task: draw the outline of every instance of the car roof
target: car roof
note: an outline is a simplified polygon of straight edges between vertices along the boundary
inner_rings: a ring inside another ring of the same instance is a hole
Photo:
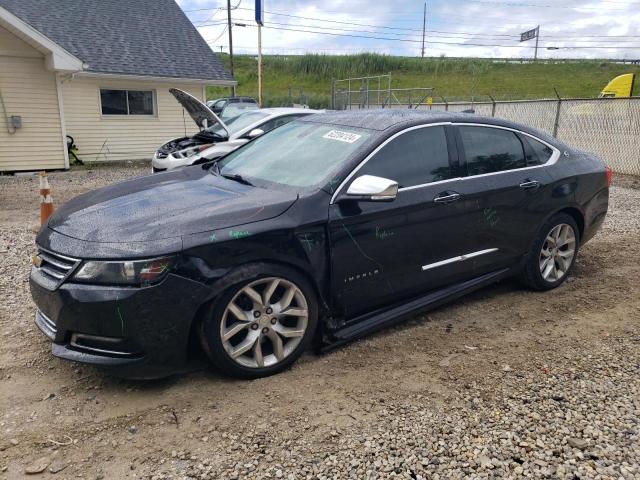
[[[254,98],[247,96],[238,96],[234,97],[222,97],[216,100],[237,100],[246,101],[254,103],[258,103],[257,102]]]
[[[277,117],[295,114],[308,114],[307,116],[322,112],[322,110],[315,110],[299,108],[277,107],[272,108],[256,109],[246,111],[238,115],[238,117],[245,115],[255,115],[255,113],[262,113],[266,115],[263,116],[231,135],[231,138],[237,138],[256,127],[258,125]]]
[[[263,108],[258,111],[267,113],[270,115],[277,115],[300,114],[302,113],[312,115],[310,114],[321,113],[324,111],[305,108],[281,107],[272,107],[268,108]]]
[[[530,127],[503,119],[478,115],[470,113],[462,113],[437,110],[393,109],[362,109],[358,110],[329,111],[315,115],[306,116],[299,121],[321,123],[349,127],[362,128],[382,132],[388,129],[395,131],[417,125],[448,122],[461,123],[478,123],[505,127],[528,133],[553,145],[565,146],[562,142],[546,133]]]

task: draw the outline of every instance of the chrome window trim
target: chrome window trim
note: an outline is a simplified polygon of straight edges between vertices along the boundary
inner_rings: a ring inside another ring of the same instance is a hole
[[[422,271],[428,270],[442,266],[463,261],[486,254],[495,252],[499,250],[498,248],[491,248],[489,249],[481,250],[450,258],[440,261],[425,265],[421,267]]]
[[[527,136],[547,146],[554,151],[548,161],[544,164],[514,169],[462,177],[458,177],[406,187],[399,188],[398,193],[429,186],[448,183],[461,180],[473,179],[493,175],[530,170],[553,165],[557,162],[561,155],[560,150],[547,142],[533,135],[515,128],[501,126],[481,123],[467,122],[438,122],[440,123],[427,124],[410,127],[395,134],[386,140],[372,152],[359,164],[352,171],[338,187],[331,198],[330,204],[334,204],[335,200],[342,189],[361,168],[382,148],[389,142],[402,134],[416,129],[447,125],[460,126],[469,126],[493,128],[511,131],[517,133]]]
[[[463,126],[484,127],[505,130],[524,135],[536,140],[554,150],[552,154],[545,164],[531,166],[514,169],[506,170],[475,175],[470,176],[460,177],[461,180],[477,178],[493,175],[529,170],[554,165],[558,160],[561,154],[559,150],[554,146],[543,140],[533,135],[514,128],[488,124],[464,122],[466,123],[453,123],[454,126]]]
[[[335,191],[330,201],[330,204],[334,204],[335,200],[340,192],[345,186],[360,169],[376,154],[385,146],[390,142],[401,135],[414,130],[431,127],[451,125],[453,122],[440,122],[436,123],[426,124],[412,126],[397,132],[382,143],[377,147],[359,163],[341,183]],[[398,190],[399,192],[405,189],[403,188]],[[414,188],[413,186],[405,188]]]

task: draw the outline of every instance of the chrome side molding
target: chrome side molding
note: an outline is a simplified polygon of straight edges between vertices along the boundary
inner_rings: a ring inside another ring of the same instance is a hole
[[[476,257],[497,251],[498,251],[498,248],[490,248],[492,249],[487,249],[473,252],[466,254],[454,257],[422,266],[422,271],[424,271],[442,266],[449,264],[464,261]]]

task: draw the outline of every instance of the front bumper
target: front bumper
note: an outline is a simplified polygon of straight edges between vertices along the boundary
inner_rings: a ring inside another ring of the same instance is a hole
[[[189,341],[192,323],[200,306],[206,298],[209,291],[207,287],[197,282],[172,274],[156,285],[138,288],[63,283],[58,289],[51,290],[41,285],[37,280],[37,269],[32,269],[30,280],[31,293],[37,308],[35,323],[53,343],[52,350],[53,355],[65,359],[109,368],[114,375],[138,378],[157,378],[183,370],[187,364]]]

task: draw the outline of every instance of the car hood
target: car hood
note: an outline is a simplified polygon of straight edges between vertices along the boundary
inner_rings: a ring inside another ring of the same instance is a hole
[[[119,183],[78,196],[61,206],[49,219],[48,228],[65,236],[88,242],[119,243],[151,242],[178,238],[197,233],[232,227],[275,217],[286,211],[297,199],[297,193],[269,190],[250,186],[212,174],[202,166],[195,166],[139,178]]]
[[[183,107],[188,113],[199,128],[203,129],[218,125],[222,127],[226,132],[229,137],[229,131],[223,121],[208,107],[203,103],[188,93],[172,87],[169,91]]]

